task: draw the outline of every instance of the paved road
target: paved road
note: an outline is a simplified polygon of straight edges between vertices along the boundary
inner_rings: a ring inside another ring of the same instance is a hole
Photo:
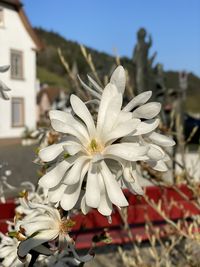
[[[14,185],[17,186],[23,181],[30,181],[36,184],[38,179],[37,172],[38,167],[33,161],[35,158],[35,152],[34,152],[37,146],[23,146],[20,144],[6,144],[8,145],[3,144],[5,145],[0,145],[0,163],[5,162],[7,162],[9,168],[12,172],[12,174],[9,178],[9,183]]]

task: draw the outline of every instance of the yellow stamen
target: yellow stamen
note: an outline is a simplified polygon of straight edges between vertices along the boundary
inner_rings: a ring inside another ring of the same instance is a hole
[[[88,147],[88,152],[91,154],[93,154],[101,152],[103,150],[103,146],[98,142],[97,143],[96,139],[92,139]]]
[[[67,220],[62,220],[61,224],[60,225],[60,231],[66,233],[70,231],[76,223],[76,222],[70,219],[65,219]]]
[[[19,193],[19,198],[26,198],[24,199],[28,200],[28,191],[24,190]]]
[[[19,240],[17,241],[22,241],[26,240],[26,237],[19,231],[20,232],[14,231],[12,232],[10,232],[7,234],[11,237],[15,237],[15,238]]]

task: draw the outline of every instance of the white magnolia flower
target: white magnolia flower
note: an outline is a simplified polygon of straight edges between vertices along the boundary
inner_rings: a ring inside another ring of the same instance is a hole
[[[48,200],[46,198],[42,188],[41,187],[37,187],[37,188],[30,182],[24,182],[20,185],[26,188],[26,189],[21,192],[20,193],[19,195],[20,197],[16,199],[17,208],[16,206],[15,211],[15,212],[17,215],[18,216],[24,216],[22,217],[29,216],[28,218],[35,217],[38,212],[37,209],[30,209],[29,205],[27,201],[27,200],[35,203],[46,204],[48,203]]]
[[[9,95],[8,97],[7,91],[9,91],[12,89],[8,88],[0,79],[0,98],[3,98],[5,100],[9,100]],[[0,66],[0,73],[2,73],[8,71],[10,66]]]
[[[129,188],[132,192],[139,194],[143,193],[139,183],[140,178],[137,169],[136,161],[146,161],[152,165],[156,170],[166,170],[165,166],[166,155],[163,149],[159,147],[157,143],[163,146],[170,146],[175,143],[172,139],[156,133],[153,131],[159,126],[159,119],[156,117],[160,111],[161,107],[160,103],[154,102],[146,103],[152,95],[150,91],[141,94],[132,99],[127,105],[122,108],[123,96],[125,88],[125,72],[122,66],[119,66],[112,75],[109,83],[104,90],[89,76],[89,79],[95,91],[83,83],[86,89],[93,93],[94,96],[100,100],[98,114],[96,124],[89,111],[84,103],[77,96],[71,95],[71,105],[75,115],[58,111],[51,111],[50,116],[52,127],[57,131],[68,135],[64,142],[50,146],[41,150],[39,154],[40,158],[46,162],[50,162],[59,157],[62,153],[66,152],[69,156],[62,160],[58,160],[58,165],[40,179],[39,184],[48,190],[48,196],[50,201],[54,203],[60,203],[63,210],[71,210],[75,205],[79,198],[81,190],[84,186],[84,181],[86,182],[85,195],[82,197],[81,206],[83,213],[87,213],[90,207],[95,208],[104,215],[109,216],[112,211],[112,204],[121,207],[128,205],[120,187],[124,185]]]
[[[76,96],[72,95],[70,99],[74,115],[60,111],[50,111],[51,124],[54,130],[67,134],[66,141],[58,144],[55,144],[41,150],[39,156],[43,161],[48,162],[57,158],[62,152],[66,152],[70,156],[58,163],[57,166],[50,171],[40,179],[39,184],[48,190],[49,201],[56,203],[60,201],[61,207],[65,210],[70,210],[74,207],[78,200],[84,179],[86,182],[86,193],[82,200],[82,212],[86,212],[87,207],[97,208],[101,214],[108,216],[112,213],[112,204],[121,207],[127,206],[128,203],[116,178],[109,167],[109,161],[115,161],[120,164],[124,159],[133,162],[148,159],[146,155],[148,148],[136,142],[128,143],[126,142],[116,143],[117,140],[134,132],[141,119],[132,118],[132,114],[121,111],[122,101],[122,95],[114,84],[109,83],[104,90],[102,96],[98,113],[96,125],[86,105]]]
[[[154,169],[158,171],[167,171],[167,166],[165,162],[170,160],[163,148],[174,146],[175,144],[174,140],[164,135],[154,132],[159,125],[160,120],[157,116],[159,113],[161,108],[161,104],[157,102],[151,102],[147,103],[153,93],[150,91],[146,91],[133,98],[122,110],[121,116],[123,116],[124,121],[128,118],[128,114],[132,114],[130,117],[140,119],[141,121],[138,125],[133,133],[128,136],[124,137],[121,141],[130,143],[136,142],[142,145],[147,145],[149,149],[147,153],[148,160],[144,160]],[[137,170],[137,166],[135,162],[125,160],[122,164],[123,168],[122,175],[123,173],[122,179],[127,188],[128,188],[133,192],[139,194],[143,193],[142,189],[139,183],[140,175]],[[117,88],[119,92],[124,93],[125,89],[126,79],[125,72],[122,66],[118,66],[111,76],[110,83],[114,84]],[[101,100],[103,90],[92,78],[88,76],[89,81],[93,88],[91,88],[84,83],[80,80],[83,87],[91,93],[96,99]]]
[[[88,254],[86,256],[80,257],[76,253],[73,240],[68,234],[72,227],[74,222],[69,219],[61,218],[59,211],[56,209],[42,204],[27,202],[31,210],[32,209],[36,209],[40,212],[33,218],[29,219],[25,218],[17,223],[19,229],[18,235],[22,240],[18,247],[18,255],[20,259],[24,259],[29,252],[33,250],[45,255],[52,255],[51,250],[42,244],[53,241],[58,241],[58,249],[60,250],[64,249],[72,252],[75,258],[78,257],[78,261],[79,260],[84,262],[90,260],[94,257]]]
[[[0,247],[0,258],[4,260],[1,263],[3,267],[14,267],[12,266],[19,267],[25,267],[25,264],[21,262],[18,258],[17,254],[17,250],[19,243],[19,242],[16,238],[12,238],[1,233],[0,234],[0,240],[1,238]]]

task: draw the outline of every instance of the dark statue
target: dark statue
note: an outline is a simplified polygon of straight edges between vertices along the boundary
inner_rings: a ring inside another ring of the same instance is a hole
[[[144,28],[140,28],[137,34],[137,43],[134,49],[133,56],[133,62],[135,66],[136,70],[135,76],[136,76],[135,80],[136,84],[136,93],[138,94],[148,90],[149,84],[148,77],[149,79],[149,62],[150,64],[148,57],[149,50],[152,44],[152,40],[150,35],[148,38],[148,41],[146,41],[146,31]]]
[[[165,85],[165,79],[164,74],[163,65],[158,63],[159,64],[153,65],[154,61],[157,54],[156,52],[151,56],[149,58],[149,51],[152,45],[152,40],[151,36],[147,37],[147,33],[145,29],[141,27],[137,33],[137,43],[135,46],[133,54],[133,60],[135,72],[135,84],[134,86],[135,90],[134,94],[139,94],[145,91],[151,90],[153,92],[151,100],[161,102],[165,106],[166,95],[167,93],[167,89]],[[165,112],[161,112],[162,121],[167,124],[166,120],[167,120]]]

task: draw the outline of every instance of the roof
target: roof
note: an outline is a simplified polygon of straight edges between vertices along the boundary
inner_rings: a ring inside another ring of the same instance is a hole
[[[59,97],[61,91],[65,91],[64,89],[55,87],[46,87],[48,88],[41,89],[37,96],[37,104],[39,104],[41,100],[43,95],[46,94],[49,100],[50,104],[52,104],[56,99],[57,98]]]
[[[23,5],[20,0],[0,0],[0,3],[3,3],[8,5],[14,7],[14,8],[19,14],[19,16],[25,28],[29,34],[35,44],[37,48],[35,49],[38,51],[42,49],[43,49],[43,45],[41,41],[38,37],[36,33],[32,27],[30,22],[24,11],[23,6]]]
[[[20,1],[21,0],[0,0],[0,2],[1,2],[14,6],[18,7],[23,5],[22,4]]]

